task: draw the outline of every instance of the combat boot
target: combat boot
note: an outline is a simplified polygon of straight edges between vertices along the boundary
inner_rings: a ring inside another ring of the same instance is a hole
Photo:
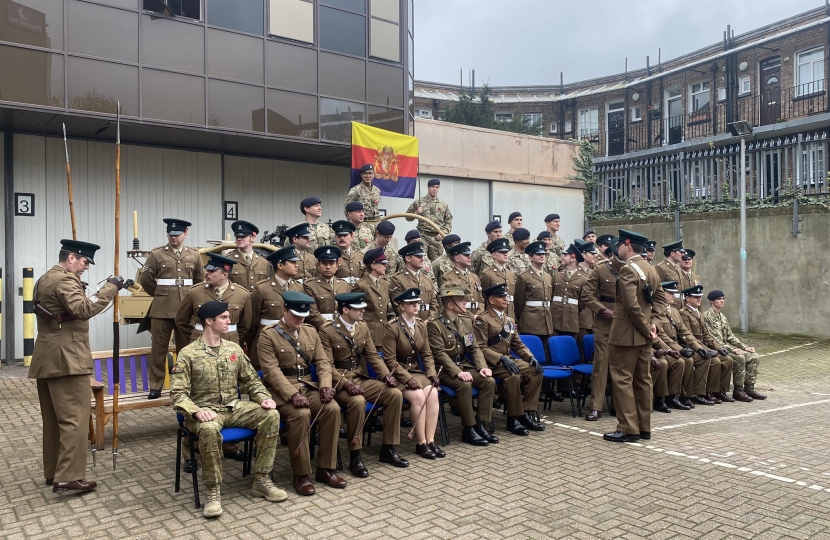
[[[270,475],[257,473],[256,477],[253,483],[252,490],[252,495],[255,497],[262,497],[271,502],[281,502],[287,499],[287,493],[283,490],[276,487],[269,476]]]
[[[217,485],[209,488],[208,499],[203,509],[203,516],[208,518],[221,516],[223,512],[221,504],[220,486]]]
[[[744,391],[742,387],[736,387],[733,391],[733,397],[736,401],[743,402],[752,402],[753,398],[749,397]]]
[[[763,400],[767,399],[767,396],[759,393],[755,391],[754,387],[745,386],[744,391],[746,395],[756,400]]]

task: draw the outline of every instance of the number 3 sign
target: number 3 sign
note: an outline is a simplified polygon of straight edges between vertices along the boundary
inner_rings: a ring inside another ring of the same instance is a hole
[[[35,213],[34,211],[35,207],[35,195],[32,193],[15,193],[15,216],[19,216],[34,217]]]

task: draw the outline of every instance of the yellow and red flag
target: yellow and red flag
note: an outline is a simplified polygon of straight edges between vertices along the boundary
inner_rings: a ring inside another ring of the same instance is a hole
[[[352,155],[350,188],[361,183],[359,169],[366,164],[372,164],[375,171],[374,185],[378,187],[382,195],[401,198],[414,198],[418,172],[418,138],[373,127],[352,121]]]

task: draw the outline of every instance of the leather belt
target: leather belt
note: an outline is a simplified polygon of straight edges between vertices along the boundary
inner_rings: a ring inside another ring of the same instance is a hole
[[[334,314],[321,314],[321,315],[325,320],[330,321],[334,320]]]
[[[166,279],[157,279],[157,286],[175,286],[179,287],[184,286],[193,286],[193,279]]]
[[[559,296],[553,296],[552,300],[554,301],[552,302],[558,302],[576,305],[580,302],[576,299]]]
[[[351,360],[349,361],[334,361],[333,363],[335,368],[338,369],[354,369],[356,366],[356,361]]]
[[[237,326],[236,324],[232,324],[228,326],[228,330],[227,331],[228,333],[237,331]],[[201,323],[196,323],[194,326],[195,329],[199,331],[203,331],[204,329]]]
[[[275,324],[279,322],[279,320],[269,319],[265,318],[261,318],[260,321],[260,325],[263,326],[267,326]]]
[[[294,368],[280,368],[280,369],[282,373],[285,377],[292,377],[299,378],[300,374],[299,370]]]
[[[615,303],[615,297],[601,296],[600,295],[599,300],[602,302],[611,303]]]
[[[550,306],[550,302],[548,301],[532,300],[530,301],[526,301],[525,304],[526,307],[541,307],[546,308]],[[558,297],[554,297],[555,300]]]

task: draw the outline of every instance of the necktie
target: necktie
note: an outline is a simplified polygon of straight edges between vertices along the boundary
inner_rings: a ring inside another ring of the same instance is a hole
[[[218,288],[215,289],[215,293],[218,299],[219,298],[221,297],[221,290]]]
[[[246,262],[250,264],[252,260],[252,258],[250,254],[246,254],[248,255],[245,255]]]
[[[355,325],[353,325],[350,329],[349,327],[349,332],[352,337],[354,337],[355,331]]]

